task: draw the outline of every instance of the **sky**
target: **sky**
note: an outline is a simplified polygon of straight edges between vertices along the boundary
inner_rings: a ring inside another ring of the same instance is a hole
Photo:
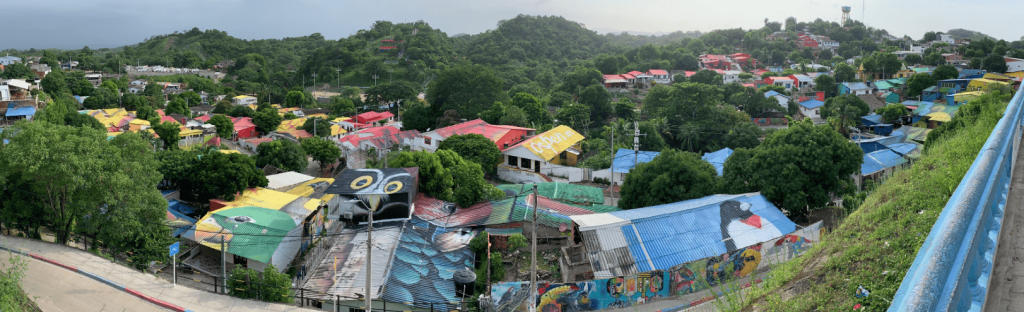
[[[1019,40],[1024,32],[1008,26],[1012,18],[956,18],[955,8],[968,8],[975,12],[1019,12],[1024,10],[1024,0],[903,0],[844,0],[778,0],[774,1],[750,0],[710,1],[676,0],[615,1],[607,0],[404,0],[342,1],[330,0],[177,0],[173,1],[123,0],[33,0],[29,1],[6,1],[0,10],[4,17],[0,49],[57,48],[66,49],[114,47],[139,43],[152,36],[197,28],[222,30],[235,37],[246,39],[297,37],[319,32],[328,39],[347,37],[360,29],[368,29],[375,21],[384,20],[400,23],[422,20],[450,35],[462,33],[474,34],[495,28],[498,21],[520,15],[554,15],[585,24],[587,28],[602,33],[628,31],[632,33],[669,33],[675,31],[707,31],[726,28],[761,28],[765,18],[781,22],[791,15],[799,21],[811,21],[818,18],[834,22],[841,18],[841,5],[851,5],[851,18],[865,21],[868,26],[884,29],[897,36],[908,35],[919,40],[925,32],[961,28],[978,31],[1008,41]]]

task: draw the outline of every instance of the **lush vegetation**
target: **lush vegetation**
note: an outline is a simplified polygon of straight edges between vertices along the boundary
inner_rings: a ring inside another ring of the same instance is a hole
[[[228,282],[229,295],[244,299],[257,299],[266,302],[275,302],[290,303],[294,302],[294,295],[291,283],[291,278],[288,274],[280,273],[273,264],[268,264],[263,273],[258,272],[254,270],[238,266],[231,271]]]
[[[817,310],[840,311],[853,309],[856,304],[866,305],[868,310],[886,310],[917,253],[949,198],[964,176],[1002,114],[1010,95],[996,92],[971,101],[954,118],[958,123],[948,123],[939,128],[943,134],[928,138],[930,145],[910,169],[898,172],[874,190],[859,207],[849,207],[853,212],[831,233],[804,255],[773,269],[771,278],[747,295],[747,304],[755,306],[757,311],[812,311]],[[860,285],[872,292],[868,298],[856,298],[852,295]],[[741,310],[743,306],[731,306],[729,310]]]

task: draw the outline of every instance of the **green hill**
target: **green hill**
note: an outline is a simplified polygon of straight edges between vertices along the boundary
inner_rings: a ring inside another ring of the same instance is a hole
[[[499,22],[498,28],[477,35],[460,37],[460,39],[467,40],[468,44],[463,52],[472,62],[493,65],[515,62],[550,60],[555,61],[588,59],[600,53],[606,53],[610,42],[607,38],[583,27],[579,23],[567,20],[561,17],[520,15],[512,19]]]
[[[946,34],[950,34],[956,39],[964,39],[979,40],[983,38],[988,38],[995,39],[995,38],[980,32],[970,30],[962,29],[952,29],[948,31],[947,30]]]

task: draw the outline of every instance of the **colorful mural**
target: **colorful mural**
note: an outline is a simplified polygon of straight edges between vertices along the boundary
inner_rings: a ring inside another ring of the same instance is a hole
[[[641,305],[655,299],[671,295],[669,273],[664,271],[655,271],[628,277],[620,277],[575,283],[538,283],[537,311],[544,312],[561,312],[594,311],[613,308],[623,308]],[[522,282],[509,282],[492,285],[492,295],[496,311],[526,310],[526,293],[529,288],[528,283]]]
[[[453,276],[455,272],[462,270],[473,270],[475,255],[467,246],[477,233],[466,228],[442,228],[415,217],[405,225],[398,243],[385,286],[381,296],[386,300],[394,302],[413,302],[416,307],[429,308],[434,303],[434,308],[444,311],[455,310],[461,299],[457,296]],[[447,307],[439,303],[444,302],[454,303]]]
[[[410,219],[412,212],[412,202],[416,193],[418,173],[418,168],[390,168],[388,169],[356,169],[344,170],[326,190],[324,194],[336,194],[338,197],[336,210],[332,203],[330,219],[346,219],[351,218],[354,223],[365,223],[368,218],[368,212],[373,211],[374,223],[379,222]]]

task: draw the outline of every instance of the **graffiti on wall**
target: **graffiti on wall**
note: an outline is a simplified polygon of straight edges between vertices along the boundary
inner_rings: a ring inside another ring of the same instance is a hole
[[[414,302],[413,305],[423,308],[433,307],[443,311],[456,310],[457,304],[442,304],[445,303],[456,303],[461,300],[457,294],[455,285],[452,281],[454,273],[461,270],[473,270],[475,255],[468,245],[477,233],[467,228],[442,228],[415,217],[405,224],[400,239],[382,295],[383,299],[395,302]]]
[[[636,306],[646,303],[652,300],[670,295],[670,287],[669,272],[661,271],[655,271],[628,277],[621,277],[574,283],[538,283],[538,296],[535,297],[537,310],[541,312],[561,312],[594,311],[612,308],[620,308]],[[501,311],[526,310],[528,283],[521,282],[498,283],[492,287],[495,310]]]
[[[409,219],[412,213],[412,201],[416,193],[416,184],[418,172],[417,168],[392,168],[388,169],[356,169],[343,171],[325,191],[326,194],[336,194],[339,198],[338,207],[331,207],[330,219],[349,218],[356,223],[363,223],[367,221],[369,211],[373,211],[374,222],[379,222]]]

